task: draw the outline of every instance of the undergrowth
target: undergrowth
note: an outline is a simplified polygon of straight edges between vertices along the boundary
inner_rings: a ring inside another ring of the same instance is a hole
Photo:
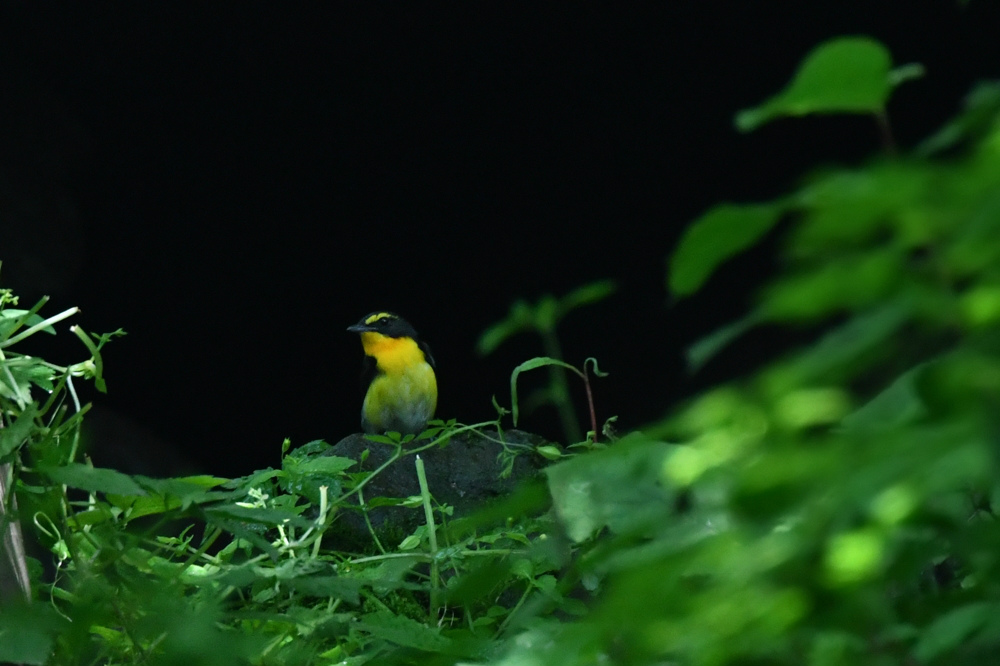
[[[19,311],[9,291],[0,295],[0,460],[5,466],[4,530],[16,520],[44,549],[44,557],[28,560],[30,602],[6,597],[0,612],[0,661],[37,664],[502,664],[507,665],[801,663],[980,664],[1000,649],[1000,538],[994,514],[1000,384],[1000,84],[982,84],[957,119],[911,151],[893,143],[885,104],[895,86],[920,73],[914,65],[893,69],[889,53],[874,40],[850,37],[822,45],[810,54],[784,92],[738,118],[741,129],[805,113],[868,113],[883,130],[884,150],[867,164],[814,172],[797,191],[772,202],[718,205],[693,223],[669,263],[668,288],[677,298],[696,294],[722,262],[751,246],[781,220],[787,221],[780,273],[760,290],[751,313],[690,349],[691,367],[700,367],[754,326],[817,326],[825,332],[744,378],[710,389],[646,428],[598,445],[596,417],[583,447],[535,449],[550,460],[543,479],[464,517],[436,500],[420,455],[469,435],[503,439],[498,424],[435,423],[419,437],[374,437],[369,447],[387,447],[387,462],[367,472],[320,440],[283,453],[282,465],[233,480],[204,476],[157,480],[93,467],[79,450],[79,427],[87,409],[76,397],[74,381],[93,380],[102,389],[101,349],[111,338],[74,331],[84,344],[86,360],[63,368],[12,351],[26,337],[61,326],[72,310],[44,320],[37,307]],[[518,369],[561,365],[553,328],[566,309],[550,298],[535,309],[523,304],[485,338],[484,352],[519,330],[540,330],[551,353]],[[367,492],[390,465],[410,466],[421,491],[411,497],[374,496]],[[364,513],[383,505],[418,513],[417,529],[390,539]],[[345,549],[338,525],[350,513],[359,513],[370,539],[367,548]],[[573,305],[607,296],[611,286],[602,282]],[[549,399],[564,400],[567,387],[555,374]]]

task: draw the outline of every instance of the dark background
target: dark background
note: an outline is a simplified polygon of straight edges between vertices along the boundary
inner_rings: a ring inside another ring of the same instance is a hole
[[[772,264],[772,243],[727,267],[693,300],[671,305],[664,288],[664,261],[687,223],[715,202],[761,200],[788,191],[809,169],[826,164],[856,164],[881,150],[875,123],[867,117],[789,119],[744,136],[733,130],[732,115],[780,90],[809,49],[835,35],[868,34],[885,42],[897,63],[922,62],[928,74],[896,92],[889,111],[898,144],[910,147],[949,119],[975,80],[998,76],[1000,10],[994,2],[830,2],[466,4],[352,3],[5,2],[0,7],[0,250],[3,284],[17,289],[27,307],[43,293],[54,297],[45,313],[80,305],[77,322],[90,331],[128,330],[106,350],[109,395],[93,398],[92,441],[97,462],[152,474],[197,471],[233,476],[279,462],[280,441],[336,440],[358,428],[360,343],[344,329],[372,309],[395,309],[411,321],[435,349],[441,393],[438,415],[468,423],[492,417],[491,394],[507,404],[510,369],[542,351],[536,340],[522,335],[485,360],[474,355],[476,338],[517,299],[559,294],[601,277],[619,281],[617,296],[570,316],[560,328],[567,361],[596,356],[610,376],[595,385],[599,419],[618,414],[621,428],[640,427],[707,382],[737,374],[776,348],[782,338],[758,333],[694,378],[684,373],[683,346],[741,313]],[[64,363],[84,357],[74,338],[67,333],[24,349]],[[558,437],[552,412],[540,412],[525,425]]]

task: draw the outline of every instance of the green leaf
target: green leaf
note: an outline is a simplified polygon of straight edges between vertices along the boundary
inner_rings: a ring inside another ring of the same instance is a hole
[[[359,593],[365,582],[355,578],[333,575],[320,575],[318,576],[296,576],[286,580],[285,585],[308,596],[317,597],[327,597],[338,598],[356,605],[359,601]]]
[[[512,372],[510,383],[511,385],[512,407],[512,417],[513,423],[516,427],[518,421],[519,411],[517,392],[517,378],[523,372],[547,366],[558,366],[572,371],[577,374],[581,374],[577,368],[560,360],[549,357],[535,357],[518,365]]]
[[[33,402],[28,404],[26,408],[8,427],[0,429],[0,461],[20,447],[34,427],[34,419],[38,412],[37,404]]]
[[[811,320],[848,310],[869,307],[886,297],[892,288],[897,286],[905,278],[905,259],[896,248],[889,247],[864,251],[836,257],[818,265],[814,265],[775,281],[765,292],[761,308],[767,318],[779,321]]]
[[[537,303],[533,305],[523,300],[515,301],[504,319],[489,327],[481,336],[477,344],[477,352],[485,356],[493,351],[508,338],[521,332],[533,330],[537,332],[551,332],[562,317],[580,306],[596,302],[605,298],[615,291],[616,283],[612,280],[602,280],[581,287],[560,298],[547,294],[541,297]]]
[[[887,48],[876,40],[866,37],[841,37],[821,44],[808,54],[790,83],[784,90],[758,107],[742,111],[736,116],[736,126],[740,131],[748,132],[776,118],[787,116],[800,116],[816,113],[879,113],[884,110],[893,86],[891,74],[891,56]],[[913,70],[907,70],[904,74],[913,75]]]
[[[580,306],[597,302],[606,298],[615,292],[617,286],[614,280],[603,280],[588,284],[576,289],[558,300],[556,317],[559,319]]]
[[[971,635],[988,621],[995,618],[1000,608],[996,603],[979,602],[966,605],[955,609],[939,617],[928,627],[921,632],[920,638],[914,649],[914,656],[919,663],[928,663],[958,647]]]
[[[324,440],[313,440],[301,446],[296,447],[289,455],[290,457],[303,459],[320,455],[332,449],[332,446]],[[283,442],[282,447],[284,451],[290,444],[290,440],[284,440],[288,443]]]
[[[785,211],[785,205],[778,203],[740,205],[722,204],[711,209],[690,225],[681,239],[671,258],[669,268],[669,289],[675,296],[685,296],[697,291],[723,261],[753,245],[775,225]]]
[[[8,604],[0,614],[0,663],[40,665],[50,663],[54,637],[60,630],[66,631],[68,627],[59,626],[65,624],[50,611],[52,610],[37,604],[33,607],[19,607],[15,604]]]
[[[549,460],[557,460],[562,456],[562,452],[558,447],[550,445],[543,446],[536,447],[536,452]]]
[[[606,526],[616,531],[626,531],[647,525],[652,518],[662,516],[671,501],[670,495],[661,485],[661,474],[664,460],[672,447],[662,442],[627,438],[616,443],[613,448],[587,453],[567,461],[550,466],[545,469],[555,509],[573,542],[581,542]]]
[[[276,548],[267,540],[261,537],[257,528],[239,520],[228,520],[220,513],[214,515],[210,512],[205,512],[210,523],[230,533],[239,539],[254,546],[265,553],[275,562],[279,560],[279,554]]]
[[[267,485],[274,478],[282,476],[283,471],[269,468],[263,470],[259,470],[247,476],[230,480],[224,484],[224,487],[231,489],[241,489],[245,491],[255,488]]]
[[[418,547],[421,542],[421,537],[416,534],[411,534],[403,539],[398,546],[398,550],[405,551],[412,550]]]
[[[108,494],[107,500],[117,507],[128,510],[127,519],[131,521],[144,516],[157,514],[188,507],[192,504],[216,501],[242,494],[237,491],[231,492],[211,492],[210,488],[227,483],[227,479],[203,475],[169,479],[154,479],[138,476],[134,480],[150,493],[145,496],[127,496]]]
[[[246,522],[256,523],[273,526],[289,524],[298,527],[306,527],[311,523],[291,511],[262,507],[249,507],[234,505],[226,505],[207,509],[206,514],[214,516],[224,516]]]
[[[947,123],[937,132],[922,142],[915,150],[917,155],[926,157],[953,147],[961,142],[978,138],[989,132],[993,128],[1000,110],[1000,82],[980,82],[967,97],[961,114]]]
[[[31,327],[43,322],[43,318],[29,310],[8,308],[0,311],[0,340],[6,340],[14,332],[22,326]],[[52,335],[56,334],[55,329],[51,326],[46,326],[38,330],[40,330]]]
[[[195,500],[204,497],[210,489],[228,483],[228,479],[206,475],[192,475],[194,476],[163,479],[155,479],[137,475],[136,480],[145,488],[156,493],[176,496],[186,500]]]
[[[355,461],[344,457],[319,455],[311,458],[289,455],[283,459],[284,476],[280,480],[280,487],[287,492],[304,497],[312,504],[319,505],[324,491],[329,499],[340,495],[342,478],[344,470],[356,464]]]
[[[477,352],[481,355],[488,355],[507,339],[523,331],[530,330],[533,326],[535,318],[534,308],[521,299],[513,303],[508,314],[504,319],[489,327],[481,336],[477,344]]]
[[[91,467],[80,463],[71,463],[63,467],[45,468],[45,472],[53,481],[90,492],[99,492],[118,495],[146,495],[147,493],[132,477],[112,469]]]
[[[907,300],[893,300],[858,314],[828,332],[817,342],[791,361],[789,366],[794,376],[792,385],[829,380],[828,374],[838,370],[842,372],[858,359],[872,352],[880,345],[886,344],[913,315],[913,307]]]
[[[323,456],[300,462],[295,466],[295,472],[301,474],[326,474],[335,475],[356,464],[354,460],[348,458],[335,456]]]
[[[917,383],[928,364],[924,363],[905,372],[871,400],[857,410],[843,418],[841,422],[842,426],[849,431],[856,430],[890,430],[920,418],[927,411],[923,400],[919,395]]]
[[[755,311],[740,319],[724,326],[697,341],[686,350],[685,354],[689,371],[695,372],[701,368],[724,348],[736,339],[764,320],[760,312]]]
[[[437,630],[403,616],[398,616],[388,612],[379,612],[361,616],[358,622],[351,627],[398,645],[433,652],[439,652],[448,648],[451,641]]]

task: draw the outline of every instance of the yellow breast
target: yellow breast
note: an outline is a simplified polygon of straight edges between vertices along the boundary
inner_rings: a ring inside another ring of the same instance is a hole
[[[367,432],[397,431],[405,434],[420,432],[433,415],[436,408],[437,395],[436,376],[416,342],[411,338],[393,338],[374,332],[364,332],[361,337],[365,353],[376,360],[377,373],[368,389],[362,410],[362,420],[364,428]]]

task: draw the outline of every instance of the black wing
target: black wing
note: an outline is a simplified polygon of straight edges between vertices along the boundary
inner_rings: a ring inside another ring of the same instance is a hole
[[[375,358],[365,355],[362,361],[361,384],[362,391],[366,392],[371,383],[374,379],[377,373],[377,363]]]
[[[425,358],[428,363],[432,368],[436,369],[436,365],[428,344],[421,340],[417,341],[418,346],[424,354]]]

